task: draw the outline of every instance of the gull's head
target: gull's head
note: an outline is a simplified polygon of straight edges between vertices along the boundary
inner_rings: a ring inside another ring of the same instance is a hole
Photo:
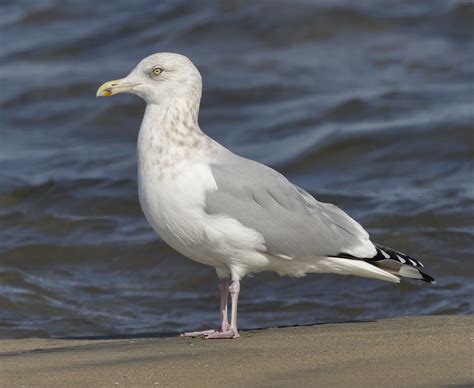
[[[111,96],[120,93],[130,93],[135,94],[142,98],[149,104],[159,104],[179,98],[194,99],[200,100],[202,84],[200,73],[191,61],[183,55],[171,53],[159,53],[148,56],[144,59],[124,78],[106,82],[100,86],[95,95],[100,97]]]

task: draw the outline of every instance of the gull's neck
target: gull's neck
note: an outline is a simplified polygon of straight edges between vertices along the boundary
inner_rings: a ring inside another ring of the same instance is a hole
[[[199,102],[190,103],[184,99],[171,99],[162,104],[147,104],[140,130],[138,141],[138,160],[141,165],[150,164],[161,168],[170,167],[176,164],[181,160],[200,156],[213,148],[214,142],[206,135],[201,130],[198,124],[198,120]]]

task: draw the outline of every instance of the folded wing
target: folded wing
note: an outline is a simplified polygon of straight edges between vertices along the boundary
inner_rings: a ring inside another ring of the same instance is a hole
[[[205,212],[212,215],[223,214],[233,217],[245,226],[256,230],[263,236],[266,246],[266,253],[277,256],[295,260],[316,257],[335,256],[342,253],[355,257],[373,257],[376,253],[376,249],[369,239],[368,233],[355,221],[340,209],[333,205],[319,202],[307,192],[289,182],[284,176],[272,169],[259,163],[233,155],[224,162],[211,164],[211,170],[217,185],[217,190],[207,193]]]

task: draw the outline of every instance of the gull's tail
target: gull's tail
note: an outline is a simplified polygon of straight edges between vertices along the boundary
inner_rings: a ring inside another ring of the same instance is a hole
[[[353,274],[360,276],[379,278],[379,279],[389,281],[399,281],[399,276],[416,279],[435,284],[435,279],[419,269],[425,267],[419,260],[397,251],[380,245],[374,244],[376,251],[376,255],[370,258],[360,258],[349,254],[343,253],[333,257],[340,259],[350,259],[354,263],[360,263],[359,268],[364,262],[365,266],[361,273],[355,272]],[[366,263],[370,264],[368,268]]]
[[[392,274],[410,278],[416,279],[435,284],[435,279],[419,269],[424,267],[422,263],[417,259],[389,248],[374,243],[377,253],[373,258],[363,260],[369,263]]]

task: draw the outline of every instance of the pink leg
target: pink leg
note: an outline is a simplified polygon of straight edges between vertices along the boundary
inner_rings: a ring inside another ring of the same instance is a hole
[[[215,333],[224,332],[229,330],[228,316],[227,309],[228,295],[230,280],[229,278],[219,278],[220,302],[220,320],[219,329],[217,330],[212,329],[208,330],[192,332],[188,332],[181,334],[181,336],[192,337],[204,337]]]
[[[237,325],[237,315],[238,299],[240,288],[240,280],[232,280],[229,290],[231,294],[231,300],[232,304],[231,309],[231,324],[227,330],[223,330],[219,332],[215,332],[205,335],[205,339],[222,339],[237,338],[240,336],[238,332]]]
[[[228,316],[228,295],[230,282],[230,278],[219,279],[219,289],[221,293],[220,304],[220,331],[224,332],[229,329]]]

